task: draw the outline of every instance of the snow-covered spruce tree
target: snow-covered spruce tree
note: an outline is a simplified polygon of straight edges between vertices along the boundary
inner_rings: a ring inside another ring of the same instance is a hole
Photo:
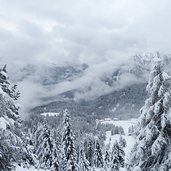
[[[60,158],[60,164],[59,162],[60,166],[59,164],[60,171],[66,171],[67,169],[67,162],[65,154],[63,148],[62,151]]]
[[[111,155],[109,151],[109,150],[106,149],[104,159],[104,168],[107,170],[109,170],[111,161]]]
[[[111,161],[111,166],[110,166],[112,171],[119,171],[120,167],[124,167],[124,162],[125,154],[123,150],[119,145],[117,141],[116,141],[113,146],[112,150]]]
[[[53,141],[53,145],[52,158],[52,162],[51,171],[59,171],[60,170],[59,155],[59,151],[57,146],[56,145],[55,141]]]
[[[20,119],[18,109],[19,111],[19,107],[16,102],[19,96],[19,94],[15,86],[12,87],[10,83],[7,75],[6,66],[4,66],[3,69],[0,69],[0,170],[3,171],[7,171],[12,169],[14,163],[20,163],[21,156],[22,142],[21,136],[22,136],[20,128],[21,121]]]
[[[25,132],[24,144],[23,142],[24,146],[23,151],[22,164],[24,168],[27,167],[25,168],[30,168],[32,166],[36,166],[34,167],[38,166],[38,162],[36,154],[34,152],[34,147],[31,137],[29,137]]]
[[[40,144],[38,144],[38,147],[36,153],[38,157],[39,163],[39,167],[43,169],[50,169],[52,166],[53,150],[53,141],[51,136],[51,132],[48,126],[46,125],[45,124],[41,133],[38,137]]]
[[[14,100],[18,100],[18,99],[20,95],[19,91],[17,89],[17,85],[14,85],[12,86],[9,80],[9,76],[8,78],[6,67],[7,67],[6,65],[1,69],[0,70],[0,82],[1,88],[3,91],[4,92],[10,96],[10,98],[12,98]],[[17,106],[17,110],[18,112],[18,108]]]
[[[51,129],[52,144],[53,145],[52,156],[52,162],[51,171],[59,171],[60,169],[60,162],[61,154],[60,145],[58,144],[56,134],[57,136],[56,131],[56,129]]]
[[[95,143],[95,147],[94,160],[94,166],[97,168],[103,168],[103,163],[104,165],[103,161],[103,157],[101,148],[98,138]]]
[[[94,158],[95,144],[95,140],[93,136],[91,135],[89,135],[84,141],[84,145],[86,158],[89,162],[90,163],[90,167],[94,166]]]
[[[63,147],[64,159],[66,162],[66,166],[65,171],[77,171],[78,169],[78,167],[76,161],[76,152],[74,144],[74,138],[71,127],[70,120],[70,115],[68,110],[66,109],[65,108],[64,115],[64,127],[62,141]]]
[[[154,61],[154,65],[150,75],[149,81],[147,86],[147,90],[149,97],[146,101],[144,106],[141,110],[141,115],[139,121],[138,128],[136,132],[136,142],[132,150],[128,164],[127,168],[131,171],[168,171],[171,167],[171,160],[169,156],[171,149],[171,141],[169,128],[171,128],[170,123],[167,118],[171,101],[170,77],[164,72],[162,67],[160,58],[158,56]]]
[[[79,162],[78,163],[79,167],[79,171],[90,171],[90,166],[89,162],[86,158],[85,155],[85,151],[83,150],[85,150],[83,145],[81,143],[79,151]]]
[[[40,138],[42,134],[43,128],[44,130],[44,125],[42,123],[38,123],[36,127],[34,133],[33,131],[32,139],[34,146],[35,151],[37,151],[37,150],[39,146],[42,142],[42,140]]]

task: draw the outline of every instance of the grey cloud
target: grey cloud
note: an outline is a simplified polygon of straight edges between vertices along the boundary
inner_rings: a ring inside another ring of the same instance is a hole
[[[1,48],[1,56],[13,56],[22,60],[25,56],[47,61],[46,57],[51,61],[57,60],[59,63],[71,62],[75,59],[79,60],[80,56],[85,59],[84,55],[87,55],[86,59],[96,56],[105,60],[109,54],[114,55],[119,52],[131,53],[133,54],[138,51],[153,50],[165,50],[168,45],[168,41],[163,38],[161,31],[169,36],[170,36],[169,26],[163,28],[163,25],[167,23],[167,18],[170,14],[168,7],[169,5],[169,1],[160,2],[155,2],[155,9],[150,1],[138,1],[133,0],[129,1],[110,1],[112,0],[88,1],[83,0],[79,1],[69,0],[59,1],[41,1],[39,0],[35,2],[29,1],[2,1],[1,12],[1,19],[7,23],[6,26],[2,24],[9,32],[8,24],[13,24],[14,30],[10,28],[11,41],[7,41]],[[8,17],[5,14],[11,13]],[[62,62],[58,61],[62,58],[63,58]]]

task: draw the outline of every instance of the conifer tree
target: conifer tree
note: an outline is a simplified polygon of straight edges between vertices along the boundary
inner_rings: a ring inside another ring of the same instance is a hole
[[[68,162],[65,155],[63,148],[62,151],[60,158],[61,157],[60,161],[59,165],[60,163],[60,171],[67,171]]]
[[[76,171],[78,167],[76,161],[76,152],[74,144],[74,138],[71,127],[70,120],[70,115],[67,109],[64,112],[64,128],[62,141],[63,147],[63,151],[65,159],[64,159],[66,162],[66,171]]]
[[[124,160],[125,154],[123,150],[119,145],[117,141],[116,141],[113,146],[112,150],[111,163],[111,170],[114,171],[119,171],[120,167],[123,167],[124,165]]]
[[[22,137],[21,139],[22,135],[20,128],[21,122],[19,115],[19,107],[16,102],[19,96],[19,94],[16,89],[16,86],[14,87],[11,86],[8,76],[7,77],[6,65],[1,69],[0,70],[0,170],[5,171],[11,170],[13,167],[14,163],[19,163],[21,162],[22,150],[22,142],[23,144]]]
[[[83,150],[85,150],[82,144],[80,145],[79,158],[79,164],[78,162],[79,167],[79,171],[90,171],[90,165],[88,161],[85,156],[85,151]]]
[[[34,145],[35,150],[36,152],[39,146],[42,142],[42,138],[41,140],[40,138],[42,134],[43,129],[44,131],[44,125],[40,123],[38,123],[35,129],[35,133],[34,131],[32,138],[34,139],[32,140]]]
[[[103,161],[103,157],[101,147],[99,142],[98,139],[97,139],[95,143],[95,149],[94,160],[94,164],[96,168],[103,168],[103,163],[104,165]]]
[[[40,144],[38,144],[38,147],[36,153],[38,157],[40,165],[40,168],[46,169],[50,169],[52,166],[53,144],[50,130],[47,125],[44,125],[43,129],[41,133],[38,137]]]
[[[32,141],[30,137],[26,136],[26,135],[25,133],[26,138],[24,140],[24,144],[23,153],[22,162],[23,160],[22,164],[24,168],[27,167],[25,168],[30,168],[32,166],[36,167],[38,166],[38,162],[36,154],[34,152],[34,146]]]
[[[108,170],[110,168],[111,158],[110,152],[107,150],[105,152],[104,161],[105,169]]]
[[[50,170],[53,171],[59,171],[60,169],[60,164],[61,152],[60,147],[57,141],[56,132],[57,131],[51,128],[50,130],[51,136],[52,150],[52,154],[51,156],[52,162]]]
[[[168,115],[169,109],[171,103],[170,84],[171,79],[163,70],[159,56],[155,59],[153,68],[150,74],[149,83],[148,81],[147,90],[149,98],[146,101],[144,106],[141,110],[141,115],[139,121],[138,128],[136,132],[136,142],[132,150],[128,164],[128,170],[133,171],[168,171],[171,167],[171,161],[169,157],[170,153],[171,138],[169,137],[170,132],[168,128],[171,128],[170,123],[168,119]]]
[[[94,166],[94,157],[95,145],[95,141],[93,137],[94,136],[88,136],[88,137],[85,141],[84,143],[85,151],[86,158],[90,164],[90,167]]]
[[[59,156],[59,151],[57,147],[56,146],[55,142],[53,142],[53,146],[52,157],[52,162],[51,171],[59,171],[60,169]]]

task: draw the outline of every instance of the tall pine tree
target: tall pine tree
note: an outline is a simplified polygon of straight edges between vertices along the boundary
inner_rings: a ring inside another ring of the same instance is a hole
[[[78,165],[77,167],[76,158],[76,152],[74,144],[74,138],[71,128],[70,119],[70,115],[67,109],[64,112],[64,126],[62,142],[63,146],[64,159],[66,162],[65,171],[77,171]]]
[[[52,141],[53,143],[52,158],[52,160],[51,171],[59,171],[60,170],[59,155],[59,150],[55,141],[55,140]]]
[[[136,132],[136,142],[133,148],[131,153],[130,158],[128,165],[128,170],[133,171],[168,171],[171,167],[171,160],[169,157],[170,153],[171,141],[169,128],[171,127],[169,122],[168,117],[169,108],[171,103],[170,84],[171,79],[163,70],[159,56],[155,59],[153,69],[152,69],[147,87],[147,90],[149,98],[146,101],[144,106],[141,110],[141,115],[139,121],[138,128]]]
[[[96,168],[103,168],[104,163],[103,162],[103,157],[101,148],[98,138],[95,143],[95,149],[94,160],[94,164]]]
[[[95,140],[93,136],[91,135],[90,135],[87,137],[86,138],[84,142],[84,145],[86,158],[89,162],[91,168],[92,167],[94,166],[94,158],[95,144]]]
[[[90,165],[88,161],[85,156],[85,150],[83,144],[80,145],[79,154],[79,162],[78,163],[79,167],[79,171],[90,171]]]
[[[117,141],[116,141],[113,146],[112,150],[111,163],[111,170],[114,171],[119,171],[120,167],[123,167],[124,166],[124,162],[125,154],[122,148],[123,147],[120,147]]]
[[[109,170],[111,161],[111,155],[109,151],[109,150],[106,149],[104,159],[104,168],[107,170]]]
[[[9,79],[7,75],[6,66],[4,66],[3,69],[0,69],[0,170],[5,171],[11,170],[13,167],[14,163],[20,163],[22,151],[22,136],[20,128],[21,122],[19,115],[19,107],[16,102],[17,98],[18,100],[19,94],[17,90],[16,91],[16,86],[11,86]]]
[[[46,125],[45,124],[41,132],[37,138],[39,139],[39,142],[38,147],[36,151],[37,157],[38,155],[39,163],[39,167],[45,169],[50,169],[52,166],[53,144],[53,142],[50,129],[48,129],[50,128]]]

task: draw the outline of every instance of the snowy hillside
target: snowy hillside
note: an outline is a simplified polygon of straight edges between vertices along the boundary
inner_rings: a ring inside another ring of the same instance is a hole
[[[120,126],[123,127],[125,133],[126,134],[121,136],[126,140],[126,147],[124,148],[125,156],[125,161],[127,161],[127,159],[129,156],[130,151],[132,148],[135,142],[135,141],[134,137],[130,136],[129,133],[129,129],[131,126],[135,126],[136,122],[137,124],[137,119],[125,120],[113,120],[109,118],[110,119],[100,120],[100,123],[105,124],[112,124],[116,126]],[[120,136],[119,134],[111,135],[111,131],[107,131],[106,133],[106,137],[105,144],[106,146],[110,146],[110,150],[112,147],[116,140],[117,141],[119,142]]]

